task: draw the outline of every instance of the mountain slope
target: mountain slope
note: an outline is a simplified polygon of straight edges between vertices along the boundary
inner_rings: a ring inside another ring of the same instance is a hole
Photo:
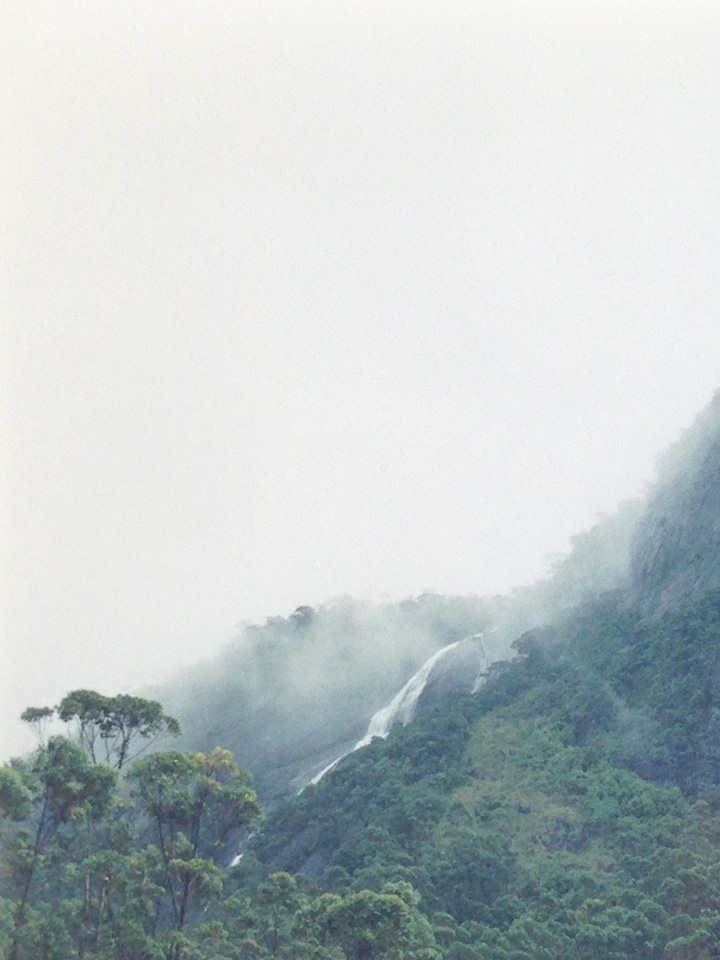
[[[705,735],[694,707],[695,665],[673,670],[671,690],[656,682],[628,681],[619,652],[636,636],[653,637],[654,626],[608,602],[587,608],[558,628],[524,638],[522,659],[499,668],[484,690],[420,715],[413,724],[347,758],[327,779],[273,812],[243,859],[247,879],[262,869],[294,871],[338,893],[401,881],[410,883],[422,896],[421,905],[448,957],[489,959],[530,957],[644,958],[683,956],[681,941],[690,938],[692,957],[708,957],[720,919],[720,818],[713,804],[696,795],[699,773],[710,761],[692,750]],[[689,644],[705,635],[714,658],[718,652],[717,595],[712,594],[668,615],[657,637],[659,651],[672,631],[685,631]],[[684,728],[671,721],[670,709],[688,721]],[[648,762],[650,754],[663,759],[661,765]]]
[[[645,616],[659,616],[685,598],[700,594],[711,588],[720,586],[720,459],[720,392],[686,432],[666,453],[660,461],[658,478],[647,508],[636,533],[632,551],[632,600]]]
[[[288,870],[337,893],[406,881],[418,891],[436,941],[450,960],[657,958],[707,958],[720,955],[720,595],[720,448],[720,404],[717,398],[667,457],[633,540],[631,575],[619,588],[570,609],[556,605],[555,614],[516,643],[517,660],[494,666],[487,685],[474,696],[442,698],[427,704],[411,725],[347,758],[320,783],[275,810],[246,852],[241,870],[248,881],[267,870]]]

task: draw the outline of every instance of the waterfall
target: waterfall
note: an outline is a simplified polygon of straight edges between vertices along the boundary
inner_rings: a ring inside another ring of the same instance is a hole
[[[483,634],[476,634],[462,640],[452,642],[434,653],[406,683],[388,705],[377,711],[371,718],[364,736],[348,751],[340,755],[327,765],[308,782],[315,785],[329,772],[336,767],[345,756],[368,745],[377,737],[386,739],[394,725],[399,722],[406,726],[414,717],[418,701],[436,664],[451,651],[466,642],[480,639]],[[480,674],[474,683],[478,684]]]
[[[452,642],[434,653],[404,685],[388,704],[376,712],[371,718],[364,736],[349,750],[336,757],[308,782],[315,785],[349,754],[370,744],[375,737],[387,738],[393,726],[399,722],[405,725],[411,722],[414,717],[418,702],[437,663],[455,648],[472,641],[482,641],[483,633],[477,633],[462,640]],[[485,680],[488,660],[487,653],[483,644],[484,662],[479,668],[471,688],[473,693],[481,687]],[[243,857],[242,846],[230,863],[231,867],[237,866]],[[297,792],[302,792],[303,787]]]

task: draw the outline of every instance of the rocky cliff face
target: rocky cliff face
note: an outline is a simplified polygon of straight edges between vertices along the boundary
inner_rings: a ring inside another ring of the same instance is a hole
[[[699,595],[709,589],[720,586],[720,392],[660,462],[658,480],[650,498],[647,510],[637,528],[632,551],[630,601],[645,616],[658,617],[687,598]]]

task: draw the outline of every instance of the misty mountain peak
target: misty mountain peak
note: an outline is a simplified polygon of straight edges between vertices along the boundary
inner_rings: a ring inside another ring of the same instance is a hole
[[[720,554],[720,391],[674,445],[664,454],[659,463],[658,478],[649,500],[647,511],[638,526],[633,544],[631,564],[632,578],[631,599],[644,615],[659,616],[683,599],[720,585],[720,566],[717,559]]]

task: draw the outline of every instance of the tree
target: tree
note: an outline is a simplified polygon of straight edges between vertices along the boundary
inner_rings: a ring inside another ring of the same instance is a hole
[[[216,747],[211,753],[187,753],[175,750],[158,752],[136,761],[130,771],[130,777],[135,780],[146,813],[153,825],[164,870],[165,882],[177,928],[183,929],[192,894],[212,887],[212,871],[202,861],[211,865],[222,848],[230,830],[245,826],[260,814],[256,793],[245,785],[248,774],[236,764],[230,752]]]
[[[272,873],[259,888],[256,901],[259,906],[263,907],[267,918],[269,928],[268,935],[270,951],[273,957],[277,955],[280,939],[280,931],[283,920],[287,921],[298,905],[299,899],[299,893],[296,880],[292,875],[286,872]]]
[[[54,713],[53,709],[49,707],[29,707],[21,714],[20,719],[24,722],[28,723],[33,729],[38,741],[40,747],[45,746],[45,738],[48,724]]]
[[[20,774],[16,770],[4,765],[0,770],[0,810],[8,818],[15,821],[27,819],[32,811],[33,799],[32,793],[24,782]]]
[[[131,759],[130,747],[139,740],[148,741],[134,756],[144,751],[161,736],[166,734],[177,736],[180,732],[179,723],[175,718],[165,715],[160,702],[124,694],[113,697],[107,697],[92,690],[81,689],[68,693],[56,708],[60,719],[67,724],[75,724],[78,742],[87,750],[93,761],[97,762],[99,749],[103,750],[105,761],[120,769]]]
[[[34,879],[46,851],[61,825],[74,821],[93,821],[102,818],[110,807],[116,778],[115,771],[104,765],[91,763],[86,754],[75,742],[62,737],[53,737],[38,753],[33,770],[36,801],[32,832],[25,831],[16,834],[9,846],[12,867],[19,894],[14,915],[15,934],[12,941],[10,960],[17,960],[18,940],[17,933],[24,924]],[[15,803],[17,814],[28,802],[27,794],[22,802],[18,784],[5,774],[3,780],[11,796],[10,809]]]
[[[412,916],[410,907],[398,894],[379,894],[367,889],[343,898],[332,896],[323,898],[326,909],[319,919],[320,924],[351,960],[371,960],[376,957],[399,958],[408,942]]]
[[[63,916],[77,956],[119,960],[136,960],[152,955],[150,940],[156,931],[158,909],[165,895],[165,889],[154,881],[158,871],[156,851],[152,849],[123,852],[107,846],[107,837],[104,843],[93,844],[93,853],[78,862],[69,864],[66,871],[68,898],[62,900],[53,910]]]

